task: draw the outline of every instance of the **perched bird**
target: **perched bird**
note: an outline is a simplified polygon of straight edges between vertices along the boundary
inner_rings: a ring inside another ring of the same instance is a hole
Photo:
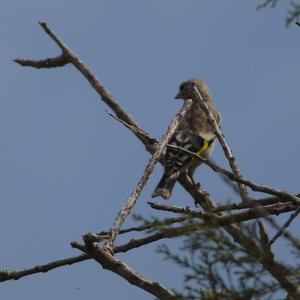
[[[194,101],[191,108],[187,113],[177,128],[169,143],[188,150],[205,158],[209,158],[214,146],[216,137],[211,126],[207,120],[206,115],[200,107],[198,102]],[[187,153],[173,148],[167,147],[165,158],[165,167],[163,176],[152,194],[152,198],[160,196],[166,199],[170,198],[174,185],[179,177],[184,173],[189,176],[190,180],[195,184],[193,178],[194,170],[202,163],[198,160],[197,160]],[[207,106],[220,126],[221,121],[221,117],[214,105],[207,85],[202,81],[198,79],[192,79],[182,83],[179,88],[179,92],[174,99],[182,99],[184,100],[191,99],[191,90],[193,86],[196,86]]]

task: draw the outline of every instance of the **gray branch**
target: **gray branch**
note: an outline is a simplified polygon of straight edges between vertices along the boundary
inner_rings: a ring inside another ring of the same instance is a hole
[[[112,251],[115,241],[118,235],[120,229],[122,225],[130,213],[136,202],[141,192],[154,168],[155,165],[158,161],[164,150],[174,133],[181,120],[190,109],[193,101],[189,100],[185,101],[183,106],[172,121],[163,137],[159,143],[156,150],[153,155],[150,159],[147,165],[143,175],[140,180],[138,184],[132,193],[128,198],[123,206],[119,212],[117,216],[109,234],[109,238],[105,244],[104,243],[104,248]]]

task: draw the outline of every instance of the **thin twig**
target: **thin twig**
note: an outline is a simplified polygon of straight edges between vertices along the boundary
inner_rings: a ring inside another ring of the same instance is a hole
[[[104,243],[104,249],[112,251],[114,244],[122,225],[130,213],[136,202],[141,192],[154,168],[155,164],[157,163],[165,148],[175,131],[180,122],[187,112],[191,109],[192,101],[188,100],[189,101],[185,101],[182,107],[175,117],[171,122],[166,132],[160,141],[158,145],[156,150],[150,159],[146,167],[143,175],[138,183],[136,187],[131,194],[127,199],[125,203],[119,212],[112,226],[110,231],[108,240]]]
[[[159,229],[159,231],[153,234],[137,239],[131,239],[129,242],[122,245],[115,246],[113,250],[114,253],[126,252],[166,238],[173,238],[184,234],[184,231],[198,230],[214,224],[214,226],[230,226],[232,223],[241,222],[254,219],[259,216],[253,210],[250,212],[245,212],[242,214],[220,217],[215,217],[210,223],[206,221],[201,226],[198,222],[197,228],[193,227],[186,227],[186,226],[174,228],[167,228],[151,227],[155,229]],[[47,263],[43,265],[39,265],[19,271],[11,270],[0,270],[0,282],[11,280],[16,280],[31,275],[39,273],[45,273],[54,269],[68,265],[70,265],[91,259],[93,258],[88,255],[85,254],[76,256]],[[278,205],[278,208],[276,205],[269,208],[269,213],[276,215],[287,212],[296,208],[291,205],[285,207]],[[160,224],[159,220],[147,225],[138,227],[134,227],[122,230],[122,233],[127,233],[133,231],[137,231],[150,229],[150,225]],[[170,224],[180,223],[190,219],[190,217],[181,217],[177,218],[169,218],[170,223],[166,224],[164,219],[162,222],[163,225],[172,225]],[[107,235],[108,231],[101,231],[99,235]],[[95,240],[99,241],[97,233],[95,236]],[[161,206],[156,204],[157,209],[161,209]],[[183,208],[180,212],[188,212]],[[75,244],[73,241],[72,246]],[[174,209],[173,212],[178,209]]]
[[[226,140],[224,135],[220,129],[217,122],[204,101],[201,94],[197,88],[195,84],[192,88],[192,97],[196,98],[201,108],[205,113],[208,121],[211,125],[213,129],[215,134],[221,145],[224,153],[228,161],[234,175],[236,178],[242,177],[240,173],[239,167],[233,154]],[[262,214],[269,223],[276,228],[280,227],[272,217],[268,217],[268,213],[264,208],[259,206],[254,202],[252,200],[248,193],[245,185],[240,183],[239,181],[238,185],[241,197],[244,202],[249,202],[250,205],[261,214]],[[294,246],[298,248],[299,244],[294,239],[290,241],[294,244]],[[262,222],[260,226],[264,226]]]
[[[281,228],[272,218],[268,217],[269,213],[263,209],[265,208],[261,207],[265,202],[265,206],[266,205],[279,201],[286,202],[291,202],[295,205],[299,206],[300,202],[298,196],[300,195],[295,195],[269,187],[264,185],[258,184],[246,179],[241,176],[237,176],[234,174],[224,169],[211,161],[200,156],[186,149],[173,145],[169,145],[167,146],[184,152],[190,155],[211,167],[214,171],[219,173],[225,176],[229,179],[238,182],[240,182],[248,186],[254,191],[258,191],[266,193],[276,196],[280,198],[274,198],[265,199],[264,202],[256,201],[253,199],[247,199],[247,202],[243,202],[239,204],[232,204],[235,205],[240,205],[237,207],[243,208],[247,208],[251,207],[258,210],[257,216],[264,216],[270,224],[278,230]],[[300,242],[296,239],[292,237],[288,232],[283,236],[291,241],[295,248],[300,249]],[[137,131],[137,130],[123,121],[119,120],[122,124],[128,128],[133,131]],[[198,199],[197,191],[192,195]],[[189,192],[193,191],[190,187],[188,190]],[[203,195],[200,195],[201,199],[203,199]],[[215,208],[214,211],[220,211]],[[207,201],[208,202],[208,197],[205,197]],[[263,226],[263,224],[260,225]]]
[[[166,211],[176,213],[187,215],[193,217],[198,217],[203,218],[206,213],[202,213],[204,212],[194,210],[188,207],[182,207],[171,205],[167,205],[161,204],[154,202],[148,201],[147,203],[149,204],[151,208],[162,211]]]
[[[300,201],[298,197],[292,194],[282,191],[266,186],[258,184],[246,179],[241,176],[237,176],[234,174],[224,169],[210,161],[190,151],[173,145],[169,145],[169,147],[175,148],[179,150],[183,151],[198,159],[202,162],[207,164],[209,166],[215,171],[220,173],[226,176],[230,179],[235,181],[240,182],[250,187],[254,191],[259,191],[271,194],[281,198],[279,199],[287,199],[296,206],[300,207]],[[264,207],[260,206],[260,203],[252,199],[248,198],[244,203],[245,203],[257,211],[259,216],[263,216],[275,229],[280,230],[281,227],[277,223],[273,218],[269,217],[269,213],[265,209]],[[292,236],[291,234],[287,233],[283,236],[289,239],[293,246],[300,251],[300,241]]]
[[[99,244],[89,240],[89,236],[88,234],[84,236],[85,248],[85,253],[94,257],[95,260],[105,269],[107,269],[117,274],[126,280],[130,283],[141,288],[160,299],[173,300],[178,299],[175,294],[165,287],[160,283],[146,278],[134,270],[126,264],[116,258],[108,252],[99,248]]]
[[[250,208],[245,211],[239,213],[222,216],[218,216],[213,213],[207,212],[201,212],[187,208],[175,206],[159,204],[151,202],[147,202],[151,207],[151,208],[162,211],[166,211],[182,214],[191,217],[195,217],[204,220],[207,225],[222,226],[226,226],[230,224],[239,223],[259,218],[271,215],[277,215],[288,212],[293,211],[298,209],[298,207],[291,204],[275,204],[265,207],[265,211],[263,214],[259,211],[255,210],[254,208]]]
[[[276,240],[277,239],[282,235],[287,234],[289,235],[289,239],[294,239],[289,233],[285,231],[287,228],[297,216],[300,212],[300,207],[298,207],[297,210],[292,213],[288,219],[276,234],[271,238],[269,242],[269,246],[271,246]],[[294,241],[294,245],[295,244],[300,246],[299,241]],[[299,249],[300,251],[300,248],[298,248]]]
[[[0,282],[2,282],[10,280],[17,280],[23,277],[39,273],[45,273],[49,271],[63,266],[70,265],[87,260],[91,259],[92,258],[88,255],[83,254],[85,255],[82,255],[71,257],[64,259],[53,261],[43,265],[38,265],[31,268],[26,269],[19,271],[10,270],[4,269],[5,270],[0,270]]]
[[[211,222],[206,221],[203,223],[197,223],[197,225],[185,225],[173,228],[162,228],[156,233],[137,239],[131,239],[129,242],[122,245],[115,246],[113,250],[114,253],[126,252],[136,248],[141,247],[165,238],[173,238],[197,230],[208,227],[212,224],[217,227],[220,226],[228,226],[234,222],[241,222],[253,219],[258,217],[257,212],[253,211],[233,216],[216,217],[211,219]],[[0,270],[0,282],[11,280],[15,280],[34,274],[41,273],[45,273],[51,270],[68,265],[70,265],[91,259],[93,258],[89,255],[85,254],[64,259],[58,260],[19,271],[7,270]],[[277,215],[296,208],[291,205],[284,207],[279,207],[274,206],[269,208],[269,213]],[[173,218],[173,225],[176,219],[179,223],[188,219],[184,218]],[[97,235],[94,235],[94,241],[97,241]],[[72,246],[73,246],[77,243],[71,242]]]
[[[20,59],[15,59],[14,61],[22,66],[28,66],[39,69],[42,68],[53,68],[65,66],[66,64],[70,63],[70,61],[67,56],[62,53],[62,54],[58,56],[45,59],[41,60]]]
[[[211,125],[214,132],[222,147],[224,153],[228,161],[233,173],[236,177],[240,177],[240,171],[235,158],[232,151],[229,146],[226,140],[224,135],[221,131],[216,120],[206,104],[203,99],[202,96],[195,85],[192,88],[192,94],[193,96],[197,101],[200,107],[204,112],[206,115],[208,121]],[[244,202],[247,202],[249,196],[245,186],[243,184],[239,183],[238,184],[238,185],[241,197]]]
[[[229,203],[227,204],[218,206],[212,211],[216,212],[229,211],[234,210],[238,210],[245,209],[250,207],[252,206],[248,203]],[[285,198],[281,198],[277,196],[269,197],[260,199],[252,200],[255,201],[257,205],[263,206],[270,205],[276,203],[282,203],[291,202],[289,199]],[[293,196],[300,197],[300,195],[298,194],[296,194]]]
[[[224,176],[233,181],[242,183],[250,188],[256,192],[261,192],[276,196],[275,198],[273,197],[263,201],[271,201],[268,205],[278,201],[286,202],[291,201],[295,205],[300,206],[300,194],[293,195],[285,191],[280,190],[264,185],[256,183],[245,178],[241,176],[237,176],[233,173],[221,167],[212,161],[196,154],[184,148],[174,145],[169,144],[166,146],[186,153],[203,163],[210,167],[214,171]],[[147,139],[148,142],[155,143],[156,140],[149,135],[129,124],[109,112],[108,114],[116,120],[120,122],[138,136],[140,136],[140,140]],[[245,207],[254,206],[248,203],[231,204],[234,206],[242,208]],[[262,201],[262,203],[255,203],[258,205],[264,205]],[[223,209],[225,210],[231,210],[230,209]],[[183,181],[180,182],[183,183]]]
[[[42,265],[38,265],[31,268],[24,269],[19,271],[4,269],[0,270],[0,282],[4,282],[10,280],[17,280],[21,278],[35,274],[42,273],[46,273],[51,270],[65,266],[70,265],[88,260],[93,259],[90,255],[85,254],[63,259],[53,261]],[[157,241],[161,239],[168,238],[168,234],[171,238],[171,233],[167,232],[163,233],[158,232],[142,238],[138,239],[131,239],[129,242],[122,245],[116,246],[113,250],[114,253],[126,252],[131,250],[151,243]],[[169,218],[174,221],[169,224],[180,223],[187,219],[186,217],[181,217],[177,218]],[[71,246],[74,247],[77,243],[72,241]],[[99,240],[95,234],[95,240]],[[129,229],[126,230],[129,232]]]
[[[155,149],[154,145],[158,144],[159,141],[156,139],[152,137],[147,133],[139,128],[129,124],[115,115],[110,112],[106,111],[109,116],[123,124],[125,127],[132,131],[135,135],[139,137],[141,141],[143,141],[146,147],[146,149],[152,153],[153,153]]]
[[[182,222],[186,220],[186,217],[182,217],[180,218],[166,218],[162,220],[156,220],[148,224],[147,224],[140,226],[130,227],[119,231],[119,234],[123,234],[133,232],[140,232],[149,230],[163,227],[174,224],[174,223],[178,223]],[[103,236],[107,238],[109,232],[107,231],[102,231],[96,234],[99,235],[97,236],[103,237]]]
[[[296,205],[300,206],[300,199],[295,195],[289,193],[285,191],[280,190],[264,185],[256,183],[245,178],[240,175],[238,176],[214,163],[208,159],[206,159],[186,149],[179,147],[175,145],[168,145],[168,147],[176,149],[184,152],[192,156],[196,159],[209,166],[212,170],[221,174],[227,177],[231,180],[241,183],[249,187],[254,191],[261,192],[273,195],[292,202],[295,206]],[[248,200],[246,205],[250,205],[255,202]]]
[[[280,284],[285,289],[289,292],[289,294],[299,298],[299,293],[297,290],[297,286],[290,280],[286,274],[285,268],[274,260],[270,260],[269,258],[257,256],[260,250],[248,237],[244,235],[238,227],[234,225],[225,226],[226,231],[233,237],[234,241],[245,247],[253,257],[256,257]],[[68,54],[73,59],[71,62],[86,78],[92,86],[98,93],[103,101],[114,111],[119,118],[135,127],[135,126],[141,130],[133,120],[111,96],[110,94],[75,54],[70,51],[60,39],[57,40],[57,36],[51,31],[46,23],[41,23],[41,25],[45,30],[61,48],[64,54]],[[214,202],[208,195],[203,195],[199,189],[186,178],[182,176],[178,181],[193,198],[195,202],[201,205],[207,211],[217,208]],[[153,149],[147,145],[144,139],[141,139],[140,135],[135,135],[142,141],[146,148],[151,153],[153,153]],[[262,192],[270,193],[267,190]],[[282,198],[282,195],[278,196]]]
[[[139,131],[144,132],[132,118],[118,103],[112,96],[110,93],[96,77],[83,62],[54,32],[48,25],[46,22],[38,22],[44,30],[59,47],[62,51],[62,55],[68,62],[72,63],[79,72],[87,79],[90,84],[96,91],[99,95],[102,101],[106,103],[115,113],[119,118],[123,120],[127,123],[139,129]],[[23,66],[28,66],[38,68],[40,60],[36,61],[27,59],[17,59],[14,61]],[[53,67],[57,67],[57,64],[53,63],[54,64],[47,64],[47,68]],[[55,60],[55,58],[50,58],[49,61],[50,62]]]

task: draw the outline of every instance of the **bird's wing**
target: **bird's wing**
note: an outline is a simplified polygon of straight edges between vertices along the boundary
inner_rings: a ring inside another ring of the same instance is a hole
[[[208,141],[199,135],[188,135],[182,132],[178,132],[173,135],[170,144],[190,151],[196,154],[200,155],[207,150],[211,143],[211,141]],[[165,167],[166,173],[171,174],[179,171],[184,170],[188,167],[190,162],[193,160],[192,156],[184,152],[174,148],[168,147],[166,153],[166,165]]]

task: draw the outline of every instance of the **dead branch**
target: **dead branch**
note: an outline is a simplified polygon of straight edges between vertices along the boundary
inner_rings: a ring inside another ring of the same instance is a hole
[[[245,209],[251,207],[248,203],[231,203],[227,204],[218,206],[216,209],[212,210],[217,213],[218,212],[226,211],[237,210]],[[263,206],[270,205],[276,203],[283,203],[290,202],[290,200],[286,198],[272,197],[267,197],[269,198],[265,198],[253,200],[254,201],[258,204],[257,205]],[[297,194],[293,196],[300,197],[300,194]]]
[[[279,198],[286,199],[296,205],[300,206],[300,199],[295,195],[289,193],[285,191],[279,190],[265,185],[259,184],[247,179],[240,175],[238,176],[214,163],[208,159],[206,159],[186,149],[173,145],[169,145],[167,146],[186,153],[190,155],[194,158],[209,166],[212,170],[225,176],[229,179],[233,181],[239,182],[249,187],[256,192],[261,192],[279,197]],[[251,198],[251,201],[248,200],[246,205],[251,205],[251,202],[255,204]],[[245,205],[242,202],[241,205]]]
[[[233,173],[236,177],[240,177],[240,170],[232,151],[229,146],[226,140],[224,135],[221,131],[219,127],[217,122],[204,101],[203,100],[202,96],[195,85],[194,85],[192,89],[192,93],[193,97],[197,100],[198,103],[201,108],[205,113],[208,121],[211,125],[214,132],[222,147],[224,153],[228,161]],[[245,186],[243,184],[239,183],[238,182],[238,186],[242,200],[246,203],[249,196]]]
[[[298,207],[290,216],[288,219],[275,235],[271,238],[269,242],[269,246],[273,244],[281,235],[287,235],[287,238],[291,240],[293,240],[293,242],[300,251],[300,244],[298,240],[294,238],[291,234],[286,231],[287,228],[297,216],[300,212],[300,207]]]
[[[241,183],[247,186],[256,192],[261,192],[272,195],[277,196],[276,198],[269,198],[269,200],[265,199],[264,202],[260,202],[256,203],[254,199],[252,199],[255,205],[265,205],[262,203],[267,203],[271,201],[269,204],[279,201],[286,202],[291,202],[295,205],[300,206],[300,194],[294,195],[285,191],[280,190],[261,184],[256,183],[241,176],[242,175],[237,176],[233,173],[221,167],[215,163],[208,159],[202,157],[184,148],[174,145],[167,144],[168,148],[169,147],[186,153],[210,167],[214,171],[220,174],[226,176],[230,180]],[[137,128],[134,127],[117,117],[110,113],[109,114],[110,116],[122,123],[125,127],[129,129],[136,135],[140,136],[141,141],[146,137],[143,131],[141,131]],[[240,208],[254,206],[248,203],[233,204],[227,209],[222,209],[228,206],[218,207],[218,211],[226,210],[230,210],[230,207],[240,207]],[[156,140],[148,135],[147,134],[148,141],[151,141],[151,143],[155,143]],[[184,178],[178,181],[181,183],[185,182]],[[203,194],[200,194],[201,198],[200,202],[203,201]],[[235,208],[233,209],[239,209]]]
[[[45,31],[55,42],[61,49],[63,55],[67,56],[71,63],[78,69],[100,96],[103,101],[113,110],[120,119],[135,128],[139,128],[137,132],[144,132],[143,138],[142,138],[140,134],[135,134],[144,144],[149,152],[153,153],[155,146],[152,140],[147,141],[144,136],[150,136],[136,124],[132,119],[112,97],[108,91],[104,87],[83,63],[53,32],[46,23],[39,23]],[[299,292],[297,290],[297,286],[290,280],[284,267],[276,262],[273,257],[265,257],[259,254],[261,253],[261,249],[239,230],[237,226],[231,224],[224,227],[229,234],[233,237],[234,241],[238,243],[246,249],[254,257],[263,264],[265,268],[280,284],[284,288],[296,299],[300,298]],[[201,205],[204,209],[209,211],[217,208],[216,206],[211,198],[207,195],[203,195],[203,193],[185,177],[183,177],[178,180],[193,198],[195,202]],[[265,189],[265,187],[260,187],[266,192],[278,196],[278,197],[289,198],[290,201],[298,204],[299,199],[293,195],[273,189]],[[235,174],[235,180],[241,184],[245,184],[238,174]],[[253,191],[258,187],[252,186]],[[130,272],[124,272],[128,275],[130,275]],[[112,264],[117,263],[115,259]],[[16,62],[20,63],[20,59]],[[145,289],[141,284],[141,288]],[[121,277],[123,275],[118,273]],[[127,270],[124,265],[125,270]]]
[[[166,238],[173,238],[187,234],[194,231],[199,230],[213,226],[216,228],[220,226],[225,227],[233,224],[231,223],[241,222],[257,218],[258,216],[256,211],[252,209],[247,212],[240,214],[218,217],[209,216],[209,214],[206,214],[205,221],[202,223],[189,224],[173,228],[157,228],[159,231],[144,237],[137,239],[132,239],[127,243],[114,247],[113,252],[115,253],[126,252]],[[90,255],[85,254],[76,256],[51,262],[43,265],[39,265],[32,268],[26,269],[20,271],[4,270],[0,270],[0,282],[8,281],[13,279],[16,280],[23,277],[39,273],[45,273],[56,268],[92,259]],[[269,214],[275,214],[277,215],[297,208],[295,206],[289,205],[282,207],[274,205],[268,208]],[[121,233],[125,233],[133,231],[140,231],[140,229],[144,229],[144,226],[125,229]],[[172,218],[172,224],[181,222],[191,219],[189,218],[184,217],[180,218]],[[93,242],[99,242],[99,238],[98,234],[89,235],[91,240],[93,236]],[[71,246],[78,248],[78,243],[72,241]],[[104,231],[99,234],[102,235],[107,235],[108,232]],[[161,206],[156,204],[156,209],[161,209]],[[179,211],[176,207],[175,212]],[[156,221],[151,224],[154,224],[158,221]],[[146,229],[149,229],[148,225]]]
[[[80,59],[54,32],[48,25],[46,22],[38,22],[44,30],[59,47],[63,53],[61,55],[53,58],[48,58],[48,63],[44,63],[47,65],[47,68],[56,67],[60,66],[56,62],[56,60],[68,61],[69,63],[73,64],[76,69],[87,79],[90,84],[96,91],[99,95],[102,101],[108,105],[115,113],[118,117],[139,130],[139,131],[144,132],[145,136],[149,135],[141,128],[138,125],[131,117],[118,103],[112,96],[110,93],[96,77],[89,69]],[[23,59],[17,58],[15,62],[23,66],[27,66],[37,68],[41,68],[41,60]],[[65,64],[61,64],[62,67]],[[143,142],[146,143],[145,139]],[[144,145],[147,147],[147,144]]]
[[[133,232],[140,232],[155,229],[162,227],[163,227],[174,224],[175,223],[180,223],[186,220],[186,217],[183,217],[179,218],[167,218],[162,220],[156,220],[148,224],[143,225],[141,226],[137,226],[119,230],[119,234],[123,234]],[[98,236],[107,238],[109,232],[107,231],[102,231],[96,234],[98,235]]]
[[[31,268],[25,269],[20,271],[8,270],[6,269],[0,270],[0,282],[2,282],[10,280],[17,280],[23,277],[39,273],[45,273],[51,270],[64,266],[70,265],[87,260],[91,259],[91,257],[87,255],[83,254],[83,255],[76,256],[54,261],[43,265],[38,265]]]
[[[275,204],[265,207],[265,213],[263,214],[259,211],[258,211],[253,208],[247,210],[240,213],[225,215],[227,216],[218,216],[212,213],[208,212],[208,213],[196,211],[189,208],[177,207],[179,206],[164,205],[151,202],[147,202],[151,207],[151,208],[162,211],[167,211],[177,213],[204,220],[206,225],[221,226],[226,226],[230,224],[239,223],[251,220],[254,220],[258,218],[265,217],[265,215],[276,215],[276,216],[280,214],[298,210],[298,207],[291,204]]]
[[[22,66],[28,66],[39,69],[42,68],[53,68],[65,66],[66,64],[70,63],[70,61],[67,56],[66,56],[63,54],[60,55],[55,57],[49,58],[43,60],[39,60],[19,59],[15,59],[14,61]]]
[[[159,143],[155,152],[149,161],[147,165],[143,175],[138,184],[132,193],[128,198],[123,206],[119,212],[111,229],[109,234],[109,238],[104,245],[104,249],[112,251],[115,241],[118,235],[120,229],[122,225],[130,213],[136,202],[141,192],[154,168],[155,164],[157,163],[165,148],[175,131],[181,120],[190,109],[193,101],[189,100],[184,102],[183,106],[172,121],[163,137]]]
[[[106,251],[99,248],[99,244],[89,240],[89,234],[84,236],[85,247],[80,247],[80,250],[91,256],[105,269],[107,269],[117,274],[122,277],[130,283],[141,288],[160,299],[172,300],[179,299],[173,293],[158,282],[150,280],[146,278],[137,272],[121,261],[115,258],[113,255]]]

